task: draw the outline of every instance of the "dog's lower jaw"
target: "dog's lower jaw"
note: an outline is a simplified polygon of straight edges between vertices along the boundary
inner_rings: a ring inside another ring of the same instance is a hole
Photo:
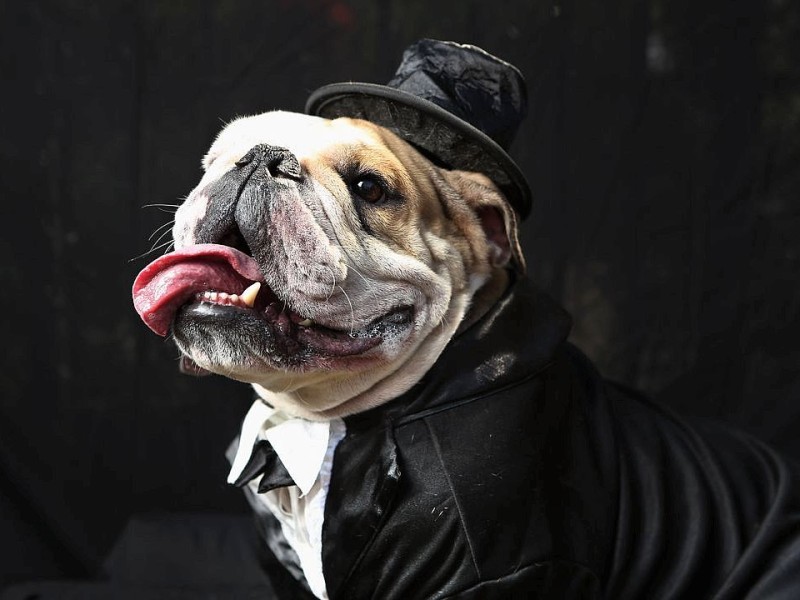
[[[427,334],[420,337],[414,345],[406,350],[402,359],[355,374],[332,374],[317,381],[288,391],[284,389],[254,383],[253,387],[259,397],[272,406],[290,415],[316,421],[339,418],[365,411],[385,403],[401,395],[414,385],[434,363],[458,329],[469,311],[473,294],[471,290],[466,289],[454,296],[444,317],[429,327]]]

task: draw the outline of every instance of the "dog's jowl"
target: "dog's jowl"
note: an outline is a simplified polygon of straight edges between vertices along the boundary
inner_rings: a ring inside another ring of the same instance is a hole
[[[507,151],[526,109],[526,85],[515,67],[472,46],[423,39],[409,48],[389,85],[350,83],[328,85],[310,96],[306,114],[272,112],[233,121],[219,134],[204,159],[204,176],[175,215],[175,250],[145,267],[133,285],[134,305],[154,333],[174,338],[189,371],[216,373],[252,384],[257,396],[231,449],[231,482],[243,488],[253,506],[264,547],[279,559],[297,583],[289,597],[410,599],[419,598],[800,598],[800,491],[796,467],[755,440],[717,426],[687,424],[634,393],[603,380],[579,351],[567,343],[569,315],[531,283],[517,237],[518,222],[529,215],[532,199],[527,182]]]

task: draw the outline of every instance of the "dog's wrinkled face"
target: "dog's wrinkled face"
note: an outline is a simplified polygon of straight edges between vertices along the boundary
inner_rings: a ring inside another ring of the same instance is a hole
[[[496,188],[483,176],[439,169],[395,135],[375,125],[352,119],[327,120],[293,113],[273,112],[234,121],[223,130],[204,159],[205,176],[178,210],[173,231],[177,251],[153,262],[140,275],[133,290],[138,309],[149,326],[163,335],[171,328],[180,350],[203,369],[251,383],[272,404],[293,414],[317,419],[364,410],[402,393],[424,374],[463,321],[476,291],[510,260],[521,265],[513,215]]]

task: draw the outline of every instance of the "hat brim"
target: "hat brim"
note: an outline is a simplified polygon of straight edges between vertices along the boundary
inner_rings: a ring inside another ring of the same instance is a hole
[[[376,84],[352,82],[332,84],[321,87],[310,95],[305,108],[308,114],[330,119],[341,117],[358,118],[378,124],[392,131],[400,137],[434,156],[450,168],[485,173],[503,192],[522,220],[529,215],[531,208],[531,191],[523,174],[511,157],[493,140],[475,127],[434,103],[397,89]]]

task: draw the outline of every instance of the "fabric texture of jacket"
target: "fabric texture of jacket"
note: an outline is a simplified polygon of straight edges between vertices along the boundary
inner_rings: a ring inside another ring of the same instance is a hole
[[[570,316],[524,278],[480,321],[453,340],[427,375],[407,393],[380,408],[346,418],[347,433],[336,449],[323,526],[323,569],[330,599],[400,600],[437,598],[479,599],[800,598],[800,484],[798,469],[768,447],[746,435],[715,425],[684,422],[635,393],[601,379],[589,361],[565,340],[570,328]],[[278,548],[280,531],[261,514],[262,530]]]

